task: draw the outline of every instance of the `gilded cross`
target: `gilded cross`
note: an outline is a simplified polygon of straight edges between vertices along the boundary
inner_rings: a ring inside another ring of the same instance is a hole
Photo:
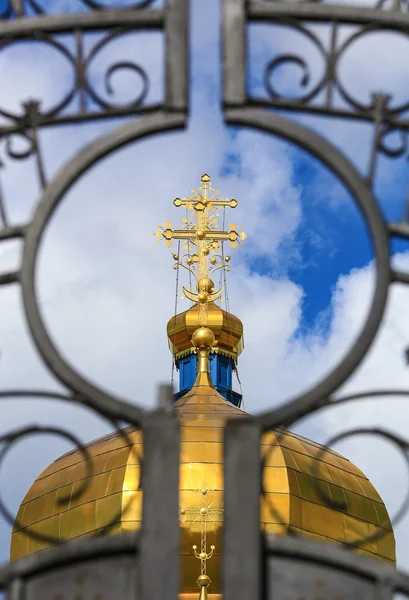
[[[224,511],[222,507],[217,508],[215,501],[208,500],[212,492],[204,482],[199,490],[195,492],[201,495],[201,502],[194,507],[189,509],[181,506],[180,511],[180,518],[183,523],[188,515],[193,519],[192,523],[200,521],[201,525],[201,529],[200,552],[198,552],[197,544],[192,546],[194,554],[201,562],[201,575],[206,575],[206,568],[207,562],[213,555],[216,546],[211,545],[209,551],[207,547],[207,525],[208,521],[215,522],[214,518],[218,515],[223,515]]]
[[[167,246],[171,247],[174,240],[184,241],[183,249],[188,252],[182,258],[177,254],[173,254],[176,269],[181,266],[187,269],[196,278],[197,294],[183,287],[184,295],[194,302],[199,302],[199,319],[201,325],[207,325],[207,303],[215,300],[220,297],[222,290],[214,291],[214,282],[208,277],[221,268],[230,270],[228,263],[232,257],[216,254],[220,248],[220,243],[229,242],[232,249],[241,245],[247,236],[242,228],[238,231],[235,224],[230,224],[226,230],[219,230],[219,223],[220,209],[233,208],[238,206],[238,200],[219,197],[220,192],[212,188],[209,175],[205,174],[201,178],[201,187],[197,190],[192,190],[192,194],[187,198],[176,198],[173,203],[177,207],[185,208],[187,213],[191,213],[190,217],[183,218],[184,225],[182,229],[172,229],[172,223],[167,222],[160,226],[155,234],[159,242],[164,239]]]

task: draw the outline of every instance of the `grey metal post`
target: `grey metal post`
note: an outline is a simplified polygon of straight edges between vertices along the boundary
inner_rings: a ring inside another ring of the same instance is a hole
[[[168,385],[166,391],[163,385],[159,392],[159,397],[162,408],[147,417],[143,425],[143,439],[144,453],[142,473],[143,508],[140,547],[140,566],[141,600],[177,600],[179,589],[179,559],[180,549],[178,512],[179,494],[180,427],[176,416],[170,407],[172,388]],[[166,393],[168,397],[167,407],[163,406]]]
[[[224,518],[223,568],[223,600],[247,600],[260,598],[262,586],[262,567],[260,523],[261,462],[260,457],[260,429],[252,420],[228,421],[225,431],[224,446],[224,463],[225,467],[224,500],[225,507]]]

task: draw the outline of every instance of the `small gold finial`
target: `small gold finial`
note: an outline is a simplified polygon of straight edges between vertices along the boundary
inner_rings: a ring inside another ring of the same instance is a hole
[[[211,581],[208,575],[207,574],[203,574],[198,577],[197,582],[198,586],[200,587],[200,591],[199,600],[207,600],[208,598],[207,589],[211,583]]]
[[[181,256],[173,253],[173,257],[175,261],[174,268],[182,267],[188,270],[197,282],[197,293],[182,287],[185,297],[199,304],[199,323],[203,326],[207,325],[207,304],[216,300],[221,296],[222,290],[214,291],[214,283],[211,291],[208,285],[211,275],[220,269],[230,271],[230,256],[225,257],[220,248],[223,242],[229,242],[231,247],[235,248],[242,245],[247,236],[242,229],[238,230],[235,224],[230,224],[227,230],[219,231],[219,223],[220,211],[229,208],[236,208],[238,204],[236,199],[220,198],[219,191],[211,187],[210,176],[206,173],[201,176],[201,186],[187,198],[175,198],[173,202],[176,207],[186,208],[186,216],[183,220],[183,229],[172,229],[172,225],[169,221],[160,226],[155,234],[159,242],[164,239],[167,246],[171,247],[174,239],[182,241],[185,253]]]
[[[197,379],[200,379],[202,384],[206,384],[213,388],[210,377],[209,354],[215,342],[215,336],[211,329],[204,327],[200,327],[192,334],[192,342],[198,354]],[[204,377],[207,381],[202,381]]]

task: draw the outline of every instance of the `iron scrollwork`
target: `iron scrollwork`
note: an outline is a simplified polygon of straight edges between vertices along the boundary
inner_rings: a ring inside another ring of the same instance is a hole
[[[354,372],[368,352],[383,320],[389,290],[395,282],[409,284],[409,274],[393,269],[389,247],[394,238],[409,239],[409,204],[404,208],[401,222],[386,222],[373,189],[380,154],[396,159],[407,154],[409,122],[407,118],[409,100],[395,101],[392,95],[377,91],[375,82],[369,101],[359,100],[342,79],[340,72],[341,61],[354,44],[377,32],[395,32],[409,38],[409,20],[405,4],[398,1],[387,6],[381,1],[371,6],[332,5],[327,3],[302,1],[294,3],[266,0],[250,2],[226,0],[223,7],[223,56],[225,121],[228,125],[253,128],[267,132],[290,141],[306,150],[329,168],[345,186],[364,217],[370,233],[375,257],[376,287],[366,320],[354,344],[335,368],[313,387],[279,407],[260,414],[256,419],[263,432],[274,430],[276,436],[306,416],[346,402],[390,396],[408,397],[409,390],[400,389],[370,390],[364,393],[341,397],[336,396],[338,389]],[[253,92],[251,88],[246,44],[248,29],[256,23],[283,26],[302,36],[312,44],[323,65],[321,73],[313,76],[313,68],[303,54],[280,52],[269,60],[264,71],[264,90]],[[295,113],[328,116],[355,122],[371,123],[373,131],[367,174],[363,177],[351,162],[329,141],[298,122]],[[408,463],[409,440],[384,429],[367,427],[345,431],[328,441],[328,446],[354,435],[374,435],[389,441],[397,447]],[[291,65],[300,71],[299,87],[290,95],[280,93],[274,79],[277,71]],[[323,505],[342,511],[347,507],[330,497],[315,472],[314,488]],[[328,48],[311,26],[319,23],[325,23],[330,31]],[[354,541],[350,545],[369,543],[385,535],[381,530]],[[394,525],[408,512],[409,500],[406,496],[394,519]],[[286,524],[276,507],[270,503],[269,507],[276,523]],[[263,457],[264,466],[275,450],[272,445]],[[352,34],[348,29],[341,42],[341,28],[353,24]],[[289,525],[288,534],[297,536],[297,532]],[[265,501],[270,502],[264,488]]]
[[[98,388],[84,378],[60,355],[47,330],[39,310],[35,284],[37,257],[42,237],[54,212],[71,186],[92,166],[104,157],[127,144],[153,134],[186,127],[188,113],[187,50],[187,0],[169,0],[165,9],[154,9],[152,0],[141,0],[119,10],[95,0],[81,0],[85,11],[77,14],[50,15],[39,0],[6,0],[0,7],[0,52],[17,43],[34,40],[56,50],[71,67],[73,76],[71,88],[50,108],[44,110],[37,99],[28,99],[19,113],[0,106],[0,114],[5,121],[0,127],[0,139],[8,156],[17,160],[35,156],[42,195],[31,221],[17,225],[10,223],[0,189],[0,241],[16,238],[23,241],[23,265],[16,272],[0,273],[0,285],[17,284],[21,286],[25,312],[30,331],[41,357],[69,393],[60,395],[42,391],[27,393],[32,397],[51,397],[88,406],[119,429],[119,421],[143,427],[148,415],[142,407],[125,402]],[[329,167],[347,187],[368,224],[374,249],[377,283],[371,309],[355,344],[339,365],[316,386],[277,409],[273,409],[256,417],[257,427],[264,432],[274,428],[287,428],[302,417],[343,402],[359,399],[360,395],[336,399],[334,394],[354,371],[370,349],[383,317],[390,286],[397,281],[409,284],[409,275],[393,269],[390,263],[389,242],[395,237],[409,239],[408,208],[400,223],[385,223],[373,191],[373,186],[379,153],[398,158],[407,152],[408,121],[405,114],[409,107],[409,100],[396,105],[386,94],[374,93],[368,103],[356,99],[338,75],[340,61],[354,43],[377,31],[392,31],[409,35],[409,17],[401,3],[395,1],[387,11],[382,0],[372,7],[355,7],[303,1],[295,3],[269,1],[223,0],[224,110],[226,124],[264,130],[300,145]],[[272,58],[266,66],[264,79],[265,95],[257,98],[247,91],[246,30],[252,23],[269,23],[289,27],[313,43],[323,61],[324,71],[310,91],[302,92],[294,99],[279,93],[274,81],[276,70],[291,64],[301,70],[300,88],[306,88],[312,81],[311,69],[302,55],[284,54]],[[159,104],[148,104],[149,75],[137,61],[116,61],[103,74],[106,96],[114,96],[113,77],[120,69],[136,75],[140,83],[140,91],[125,105],[104,99],[92,83],[92,65],[98,54],[121,36],[143,30],[162,32],[166,38],[165,95]],[[97,140],[84,149],[49,183],[37,131],[45,127],[113,117],[132,116],[136,118]],[[273,111],[303,112],[371,123],[374,130],[370,164],[364,179],[353,164],[326,140],[299,123]],[[18,438],[42,432],[61,435],[76,445],[80,441],[59,428],[27,428],[4,435],[0,460]],[[319,22],[331,24],[331,41],[329,50],[307,24]],[[360,433],[372,433],[387,437],[407,454],[409,442],[382,430],[344,432],[339,438]],[[103,32],[103,36],[88,53],[84,52],[84,34],[96,31]],[[346,24],[359,26],[345,41],[338,43],[340,27]],[[408,390],[379,390],[365,393],[371,397],[383,395],[408,395]],[[342,510],[317,484],[316,489],[325,503]],[[74,51],[60,41],[61,33],[75,39]],[[0,398],[24,396],[27,392],[12,390],[0,393]],[[0,498],[0,511],[8,519],[12,518]],[[390,145],[389,136],[395,133],[400,137],[397,145]],[[19,136],[26,144],[23,149],[16,148],[15,143]],[[79,108],[73,112],[66,111],[77,98]],[[345,105],[340,107],[334,99],[337,94]],[[77,494],[84,494],[86,486],[80,487]],[[401,517],[408,500],[396,516]],[[406,579],[401,589],[409,589]],[[128,436],[128,430],[122,429],[121,435]],[[86,447],[81,450],[88,457]]]
[[[31,220],[21,224],[11,223],[7,213],[4,192],[0,187],[0,242],[16,238],[22,241],[24,257],[20,268],[12,272],[0,272],[0,286],[14,284],[21,286],[30,331],[45,362],[68,391],[60,394],[45,390],[5,390],[0,392],[0,399],[20,398],[53,400],[87,407],[107,421],[126,446],[130,446],[134,464],[141,468],[140,486],[144,475],[145,462],[138,453],[130,435],[137,428],[145,428],[150,415],[144,408],[114,397],[85,380],[61,355],[50,337],[40,314],[35,286],[36,255],[48,222],[67,191],[83,173],[108,154],[132,142],[157,133],[184,128],[187,120],[187,0],[171,0],[164,9],[151,9],[152,0],[140,0],[120,10],[94,0],[83,0],[83,6],[89,11],[76,14],[50,15],[39,0],[11,1],[0,4],[0,53],[17,44],[33,41],[56,50],[72,71],[71,88],[49,108],[43,108],[39,99],[28,98],[19,110],[9,110],[0,105],[0,147],[8,158],[20,161],[34,156],[42,195]],[[149,90],[149,75],[137,60],[118,60],[107,66],[101,78],[108,98],[115,97],[114,76],[121,71],[139,80],[139,89],[128,103],[122,104],[103,97],[96,87],[92,71],[94,63],[102,52],[123,36],[148,30],[162,33],[166,50],[164,69],[166,82],[162,102],[146,103]],[[134,120],[121,125],[88,146],[58,173],[52,181],[48,179],[38,134],[44,127],[89,121],[111,117],[124,117],[135,116]],[[59,427],[27,426],[0,436],[0,464],[17,441],[33,435],[56,435],[78,447],[85,466],[84,479],[75,491],[56,500],[58,510],[68,509],[69,504],[85,496],[93,474],[94,461],[88,447],[74,435]],[[27,528],[19,515],[15,521],[1,496],[0,513],[17,530],[23,529],[28,537],[49,544],[57,544],[65,540],[38,531],[35,526]],[[131,496],[117,515],[113,515],[106,524],[94,533],[97,537],[110,531],[132,505]],[[84,50],[84,35],[96,31],[102,34],[88,51]],[[70,45],[61,40],[64,36],[74,42]]]

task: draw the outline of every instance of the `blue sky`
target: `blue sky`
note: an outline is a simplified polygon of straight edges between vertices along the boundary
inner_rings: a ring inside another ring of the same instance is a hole
[[[105,389],[152,407],[157,381],[169,379],[170,359],[165,332],[166,322],[173,312],[174,274],[167,248],[156,244],[153,234],[159,222],[179,220],[171,201],[198,186],[200,175],[207,170],[223,195],[237,197],[240,204],[232,220],[245,226],[248,236],[245,245],[234,253],[229,281],[230,308],[244,321],[246,349],[239,362],[247,410],[256,413],[308,388],[338,362],[358,332],[367,311],[373,280],[371,244],[359,211],[333,175],[302,150],[263,133],[224,128],[220,107],[219,2],[192,1],[191,38],[191,118],[186,132],[157,137],[118,152],[96,166],[75,185],[57,211],[44,240],[38,277],[42,311],[55,341],[71,364]],[[0,103],[14,108],[29,95],[44,97],[50,105],[70,83],[70,69],[54,54],[34,44],[15,51],[0,52],[0,74],[9,84],[0,94]],[[26,331],[17,289],[1,289],[0,313],[9,317],[0,324],[1,350],[0,387],[39,387],[57,389],[61,385],[52,379],[38,358]],[[370,357],[345,391],[409,384],[408,372],[400,357],[409,339],[406,290],[400,289],[391,296],[385,326]],[[344,424],[385,423],[398,430],[407,422],[408,410],[389,399],[374,406],[350,406],[299,425],[301,434],[324,442]],[[47,402],[36,404],[8,403],[3,414],[4,429],[38,421],[54,423],[63,421],[87,441],[105,432],[106,428],[87,412]],[[15,451],[5,469],[9,504],[15,509],[34,478],[49,462],[68,449],[65,444],[34,441]],[[95,61],[92,77],[102,95],[103,71],[114,60],[138,56],[153,76],[151,101],[162,93],[161,40],[140,35],[125,37]],[[39,194],[32,160],[18,162],[7,159],[2,177],[9,212],[15,223],[28,220]],[[115,127],[117,122],[47,130],[42,136],[50,178],[85,144]],[[367,165],[371,127],[291,114],[292,118],[314,128],[343,150],[363,173]],[[352,443],[342,450],[372,479],[392,511],[396,506],[395,490],[402,487],[403,471],[386,466],[389,451]],[[401,219],[408,180],[406,158],[392,160],[381,157],[375,190],[383,211],[389,220]],[[277,51],[294,42],[290,34],[270,36],[265,28],[252,36],[251,66],[259,70],[252,77],[254,91],[260,87],[260,67]],[[367,56],[378,51],[373,46],[357,53],[347,74],[359,95],[377,89],[378,79],[370,80],[371,71]],[[130,73],[115,74],[116,100],[129,100],[138,84]],[[388,74],[399,95],[406,86],[399,47],[391,48],[393,72]],[[299,74],[281,69],[280,84],[289,91],[296,89]],[[19,257],[12,247],[0,255],[0,270],[19,262]],[[399,544],[403,565],[409,565],[409,550],[403,528]],[[404,243],[393,245],[403,269],[409,267]],[[17,462],[23,465],[18,483],[12,478]],[[72,11],[82,5],[80,0],[66,3]],[[7,542],[0,546],[1,558],[7,559]]]

